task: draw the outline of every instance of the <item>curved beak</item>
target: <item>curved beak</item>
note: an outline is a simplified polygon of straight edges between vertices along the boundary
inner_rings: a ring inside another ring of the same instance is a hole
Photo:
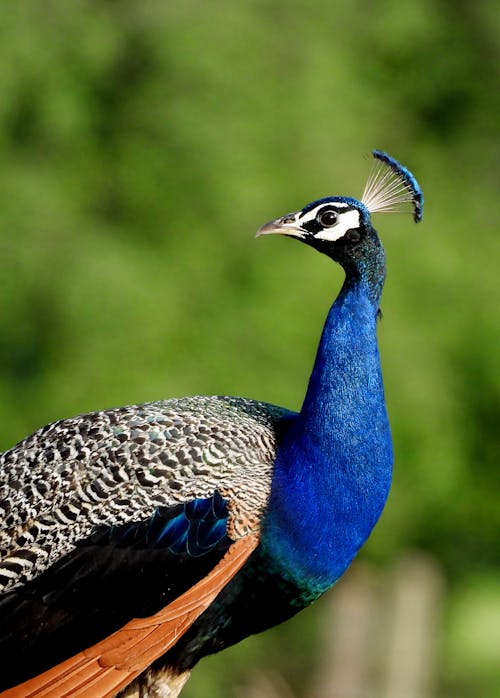
[[[301,238],[305,237],[306,231],[299,226],[298,221],[298,213],[291,213],[266,223],[259,228],[256,234],[256,237],[263,235],[274,234],[279,234]]]

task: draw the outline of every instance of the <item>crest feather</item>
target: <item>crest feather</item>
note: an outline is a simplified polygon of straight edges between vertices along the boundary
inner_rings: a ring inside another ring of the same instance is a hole
[[[379,212],[407,212],[406,204],[411,204],[415,222],[421,222],[423,215],[423,193],[413,174],[396,160],[383,151],[375,150],[372,153],[375,160],[366,184],[361,201],[366,207],[370,213]]]

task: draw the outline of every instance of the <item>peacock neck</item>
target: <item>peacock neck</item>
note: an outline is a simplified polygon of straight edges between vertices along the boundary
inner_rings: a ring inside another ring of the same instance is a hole
[[[366,396],[372,393],[383,400],[383,389],[380,371],[376,329],[381,288],[375,292],[362,278],[348,275],[339,295],[329,311],[323,330],[310,379],[300,414],[300,423],[311,425],[311,421],[318,422],[317,427],[321,432],[330,431],[331,419],[338,411],[351,410],[358,411],[366,402]]]
[[[335,444],[335,455],[338,448],[349,449],[353,438],[359,439],[359,433],[375,420],[385,417],[385,404],[376,333],[380,299],[385,278],[385,253],[378,237],[374,231],[359,254],[340,259],[346,274],[343,286],[328,314],[318,348],[314,365],[299,418],[299,430],[319,438],[324,446]]]
[[[382,250],[378,275],[374,274],[374,264],[367,269],[346,270],[346,281],[327,317],[302,409],[285,434],[278,451],[268,513],[263,528],[263,545],[288,575],[311,591],[323,592],[342,574],[368,536],[381,512],[389,490],[392,467],[392,447],[386,411],[376,334],[378,307],[384,276]]]

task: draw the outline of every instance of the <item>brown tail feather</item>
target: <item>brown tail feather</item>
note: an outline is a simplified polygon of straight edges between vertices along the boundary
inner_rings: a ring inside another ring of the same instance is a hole
[[[159,612],[147,618],[133,620],[107,638],[47,671],[17,686],[0,693],[0,698],[110,698],[140,674],[156,659],[170,649],[210,604],[223,588],[243,565],[258,543],[258,537],[252,534],[235,542],[216,566],[207,576]]]

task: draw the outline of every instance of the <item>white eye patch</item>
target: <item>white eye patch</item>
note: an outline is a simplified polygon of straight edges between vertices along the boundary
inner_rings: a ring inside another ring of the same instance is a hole
[[[314,238],[332,242],[338,240],[344,236],[348,230],[360,227],[360,214],[358,210],[354,209],[344,211],[337,210],[341,208],[347,208],[348,204],[338,203],[336,202],[334,206],[338,213],[338,220],[337,224],[331,227],[326,227],[314,234]],[[308,212],[298,221],[301,225],[315,219],[318,211],[325,207],[323,205]]]
[[[345,212],[339,213],[339,218],[338,223],[334,226],[329,228],[325,228],[316,233],[315,238],[327,241],[336,241],[345,235],[348,230],[360,227],[360,214],[356,209],[352,209]]]

